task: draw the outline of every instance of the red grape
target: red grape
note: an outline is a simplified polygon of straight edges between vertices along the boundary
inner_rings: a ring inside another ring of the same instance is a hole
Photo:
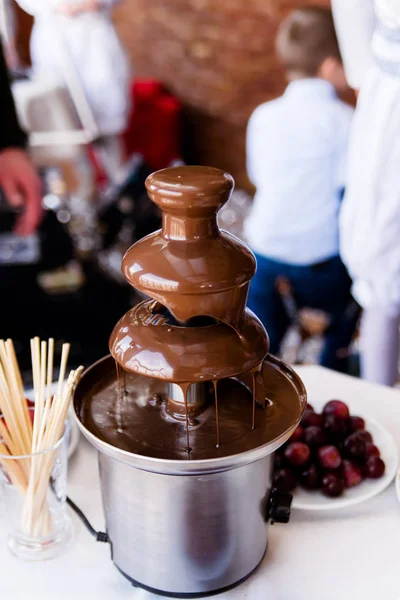
[[[300,482],[303,487],[309,490],[313,490],[321,488],[321,476],[320,471],[315,464],[312,464],[302,472],[300,476]]]
[[[315,426],[322,427],[323,421],[323,416],[314,412],[306,412],[303,417],[301,423],[304,428],[306,428],[310,426]]]
[[[290,442],[296,442],[303,441],[304,437],[304,429],[300,424],[293,433],[290,439]]]
[[[358,416],[350,416],[349,420],[350,430],[352,432],[365,429],[365,423],[364,419]]]
[[[362,470],[361,470],[360,466],[353,462],[348,460],[343,460],[342,467],[342,473],[344,481],[345,487],[348,488],[354,487],[358,485],[362,482],[363,478]]]
[[[312,405],[308,403],[307,403],[306,407],[306,411],[308,411],[315,412],[315,411]]]
[[[322,428],[315,426],[311,426],[306,428],[304,432],[304,442],[311,447],[310,448],[315,449],[325,444],[326,442],[326,437],[325,433]]]
[[[375,479],[382,477],[385,471],[385,464],[382,459],[376,456],[370,456],[367,460],[365,466],[365,473],[367,477]]]
[[[274,468],[277,469],[278,469],[284,466],[284,455],[280,453],[276,453],[274,459]]]
[[[321,465],[325,469],[337,469],[341,464],[341,456],[338,449],[335,446],[329,445],[328,446],[324,446],[318,449],[318,459]]]
[[[344,438],[348,433],[348,421],[333,414],[327,414],[324,419],[324,427],[329,437],[335,440],[340,440]]]
[[[290,464],[298,466],[305,465],[308,461],[310,457],[310,448],[305,444],[301,442],[294,442],[289,444],[285,450],[285,456]]]
[[[361,459],[364,457],[366,448],[366,443],[361,434],[365,432],[361,431],[357,431],[346,438],[344,445],[344,454],[350,458]]]
[[[325,404],[323,410],[323,414],[326,415],[332,414],[339,418],[346,419],[350,416],[349,409],[347,405],[343,402],[339,400],[332,400]]]
[[[367,443],[366,446],[365,455],[367,458],[371,456],[375,456],[380,457],[380,451],[377,446],[372,443]]]
[[[342,478],[336,473],[327,472],[322,479],[322,490],[324,494],[330,497],[338,497],[343,493],[344,489],[344,482]]]
[[[357,432],[360,438],[364,440],[366,444],[367,443],[373,443],[373,439],[371,434],[367,431],[363,430]]]
[[[290,492],[294,490],[297,485],[297,481],[295,476],[289,469],[285,468],[281,468],[274,472],[273,481],[275,486],[281,491]]]

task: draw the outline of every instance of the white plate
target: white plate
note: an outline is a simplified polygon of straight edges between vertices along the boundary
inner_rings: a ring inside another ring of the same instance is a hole
[[[396,491],[397,497],[400,503],[400,468],[397,472],[395,482]]]
[[[371,434],[374,442],[380,450],[382,459],[385,463],[386,467],[384,476],[378,480],[368,479],[364,480],[360,485],[344,491],[343,495],[337,498],[329,498],[323,495],[320,490],[312,491],[308,491],[300,487],[296,488],[293,497],[292,507],[296,509],[313,511],[334,510],[340,509],[352,506],[365,501],[381,493],[392,481],[396,474],[398,463],[398,454],[397,447],[392,437],[386,429],[379,423],[373,419],[369,419],[365,418],[366,428]],[[396,480],[396,484],[400,494],[400,482]]]

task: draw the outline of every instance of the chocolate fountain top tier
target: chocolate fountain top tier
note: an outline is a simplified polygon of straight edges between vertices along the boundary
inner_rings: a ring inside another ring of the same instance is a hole
[[[166,306],[174,317],[182,324],[197,316],[208,316],[237,327],[245,309],[250,281],[256,270],[255,257],[247,246],[237,238],[219,229],[217,223],[217,211],[228,201],[234,186],[233,178],[223,171],[209,167],[185,166],[157,171],[147,179],[146,186],[150,197],[162,210],[162,230],[154,233],[133,245],[124,256],[122,267],[125,277],[135,288]]]

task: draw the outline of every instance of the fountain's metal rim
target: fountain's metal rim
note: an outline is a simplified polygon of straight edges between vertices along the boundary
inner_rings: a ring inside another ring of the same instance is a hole
[[[198,460],[176,460],[155,458],[137,454],[121,449],[99,439],[84,426],[79,417],[74,396],[73,411],[75,420],[82,434],[98,451],[120,462],[145,471],[169,475],[198,475],[214,473],[229,470],[259,460],[265,456],[274,452],[287,441],[301,420],[307,404],[307,394],[306,389],[301,379],[293,369],[277,358],[272,355],[268,354],[265,360],[284,374],[290,380],[297,390],[301,409],[299,416],[290,427],[273,440],[257,448],[238,454],[217,458]],[[84,371],[83,376],[103,362],[110,359],[112,355],[107,355],[94,363]]]

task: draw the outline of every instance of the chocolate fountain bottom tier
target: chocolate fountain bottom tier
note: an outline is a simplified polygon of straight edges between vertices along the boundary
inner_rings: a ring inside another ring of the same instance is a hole
[[[218,385],[219,447],[217,447],[217,425],[215,406],[211,389],[209,406],[202,413],[189,419],[190,454],[187,450],[187,433],[185,420],[171,417],[168,411],[168,385],[164,382],[132,373],[125,373],[126,394],[120,393],[121,384],[117,382],[114,359],[107,357],[91,367],[83,376],[75,393],[75,410],[84,433],[116,448],[132,454],[153,459],[192,462],[233,456],[271,445],[271,452],[286,440],[297,425],[305,408],[306,398],[304,387],[294,372],[272,357],[267,357],[262,370],[266,399],[265,408],[257,404],[255,411],[255,428],[252,430],[253,396],[248,386],[252,383],[237,378],[221,380]]]

